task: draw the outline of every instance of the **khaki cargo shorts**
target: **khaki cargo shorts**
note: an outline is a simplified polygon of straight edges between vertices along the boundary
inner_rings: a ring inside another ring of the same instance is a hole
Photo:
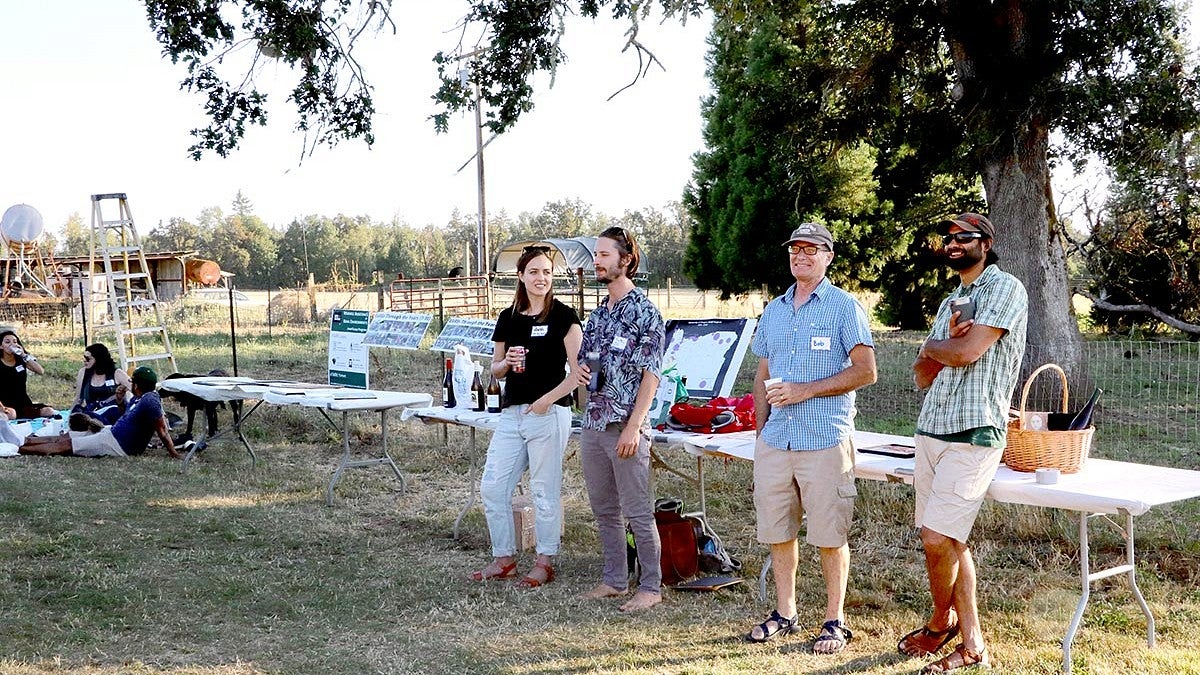
[[[924,527],[963,543],[967,541],[989,486],[1001,461],[1003,449],[972,445],[967,443],[952,443],[921,435],[915,435],[916,450],[914,459],[915,525],[919,528]]]
[[[77,431],[69,432],[71,438],[72,454],[81,457],[102,457],[106,456],[123,457],[127,456],[113,435],[110,427],[106,426],[97,432]]]
[[[815,451],[792,451],[773,448],[760,438],[756,443],[754,459],[754,499],[757,521],[757,539],[764,544],[786,543],[796,538],[803,518],[807,514],[806,543],[817,547],[836,548],[846,544],[852,520],[856,489],[854,479],[854,451],[852,441],[848,438],[835,446]]]

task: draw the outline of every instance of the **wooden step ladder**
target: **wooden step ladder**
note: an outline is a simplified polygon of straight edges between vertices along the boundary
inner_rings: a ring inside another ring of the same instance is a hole
[[[156,292],[125,193],[92,194],[92,221],[89,260],[91,270],[97,270],[97,261],[101,262],[106,284],[108,317],[102,322],[90,321],[97,334],[112,328],[122,369],[158,361],[167,361],[169,371],[158,368],[160,376],[178,371]],[[117,218],[105,218],[103,204],[108,201],[110,217],[114,199],[117,212]],[[90,297],[86,303],[89,317],[93,314],[94,305]]]

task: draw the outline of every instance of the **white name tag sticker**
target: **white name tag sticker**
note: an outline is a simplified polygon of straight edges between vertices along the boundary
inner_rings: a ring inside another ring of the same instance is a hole
[[[831,338],[827,336],[815,336],[811,338],[810,348],[814,351],[827,351],[831,349]]]
[[[612,345],[611,345],[613,349],[618,351],[623,350],[627,347],[628,343],[628,338],[623,336],[618,335],[613,337]]]
[[[530,337],[545,337],[548,333],[548,325],[536,325],[532,327]]]
[[[104,386],[115,386],[115,380],[111,379],[109,379],[105,381]]]
[[[17,365],[15,368],[15,372],[21,373],[20,372],[25,372],[25,367],[22,365]]]

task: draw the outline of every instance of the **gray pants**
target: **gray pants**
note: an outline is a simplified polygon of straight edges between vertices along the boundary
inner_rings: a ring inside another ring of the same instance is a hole
[[[603,583],[615,589],[624,590],[628,585],[625,525],[627,519],[635,541],[641,573],[638,589],[654,593],[661,593],[660,543],[653,511],[653,497],[649,491],[650,465],[650,446],[648,437],[642,436],[636,455],[626,458],[617,457],[615,448],[623,425],[610,423],[604,431],[582,429],[580,441],[580,458],[592,511],[596,519],[604,560]]]

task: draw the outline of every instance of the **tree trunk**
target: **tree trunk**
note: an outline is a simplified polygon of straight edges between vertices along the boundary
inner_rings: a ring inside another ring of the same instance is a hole
[[[1028,294],[1029,306],[1027,341],[1019,388],[1030,371],[1046,362],[1055,362],[1067,372],[1073,396],[1087,395],[1089,377],[1083,357],[1081,337],[1072,306],[1067,279],[1065,249],[1052,224],[1048,161],[1048,128],[1042,120],[1035,117],[1018,130],[1007,152],[995,152],[984,158],[983,180],[990,211],[989,216],[996,228],[995,250],[1000,258],[999,266],[1022,281]],[[1057,401],[1058,386],[1051,381],[1046,395]]]

